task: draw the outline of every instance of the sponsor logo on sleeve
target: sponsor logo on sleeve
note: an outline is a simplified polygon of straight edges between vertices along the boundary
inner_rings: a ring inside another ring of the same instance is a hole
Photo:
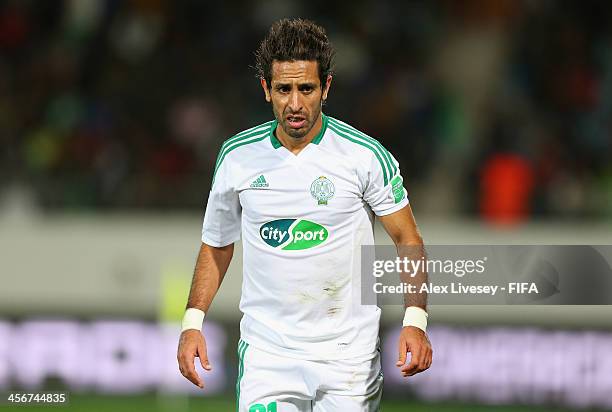
[[[391,190],[394,200],[396,204],[401,202],[404,198],[405,196],[405,192],[403,186],[403,180],[401,176],[397,175],[396,177],[392,179],[391,184]]]

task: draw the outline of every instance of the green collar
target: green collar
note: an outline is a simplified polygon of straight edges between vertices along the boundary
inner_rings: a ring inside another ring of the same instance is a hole
[[[321,113],[322,119],[322,126],[320,131],[317,135],[311,142],[312,143],[318,145],[321,141],[324,135],[327,128],[328,122],[328,118],[325,114]],[[270,133],[270,138],[273,148],[277,149],[282,146],[281,142],[277,138],[274,133],[278,124],[276,119],[272,125]]]

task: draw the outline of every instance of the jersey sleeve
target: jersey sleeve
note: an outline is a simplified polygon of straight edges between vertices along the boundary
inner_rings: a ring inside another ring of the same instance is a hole
[[[406,190],[403,185],[403,179],[401,175],[398,162],[390,153],[383,149],[382,151],[373,153],[366,176],[365,188],[363,198],[377,216],[382,216],[390,214],[403,208],[409,203]]]
[[[231,176],[227,158],[220,165],[213,178],[212,186],[209,195],[203,222],[202,233],[202,242],[214,247],[220,247],[228,245],[235,242],[240,239],[241,229],[241,207],[238,194],[231,183]]]

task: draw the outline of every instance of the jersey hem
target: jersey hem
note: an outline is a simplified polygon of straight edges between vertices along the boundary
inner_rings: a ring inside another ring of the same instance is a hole
[[[377,215],[375,216],[385,216],[400,210],[409,204],[408,198],[406,197],[399,203],[388,209],[386,209],[382,211],[375,211],[373,212]]]
[[[220,241],[222,242],[216,241],[204,235],[202,235],[201,240],[204,243],[210,246],[215,247],[223,247],[236,242],[242,237],[239,235],[233,238],[230,238],[230,240],[226,242]]]

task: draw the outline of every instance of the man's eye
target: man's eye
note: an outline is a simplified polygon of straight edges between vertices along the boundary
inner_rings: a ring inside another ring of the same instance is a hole
[[[304,87],[301,89],[303,93],[308,93],[312,92],[313,89],[310,87]]]
[[[290,90],[290,88],[285,86],[281,87],[279,87],[278,90],[282,93],[288,93]]]

